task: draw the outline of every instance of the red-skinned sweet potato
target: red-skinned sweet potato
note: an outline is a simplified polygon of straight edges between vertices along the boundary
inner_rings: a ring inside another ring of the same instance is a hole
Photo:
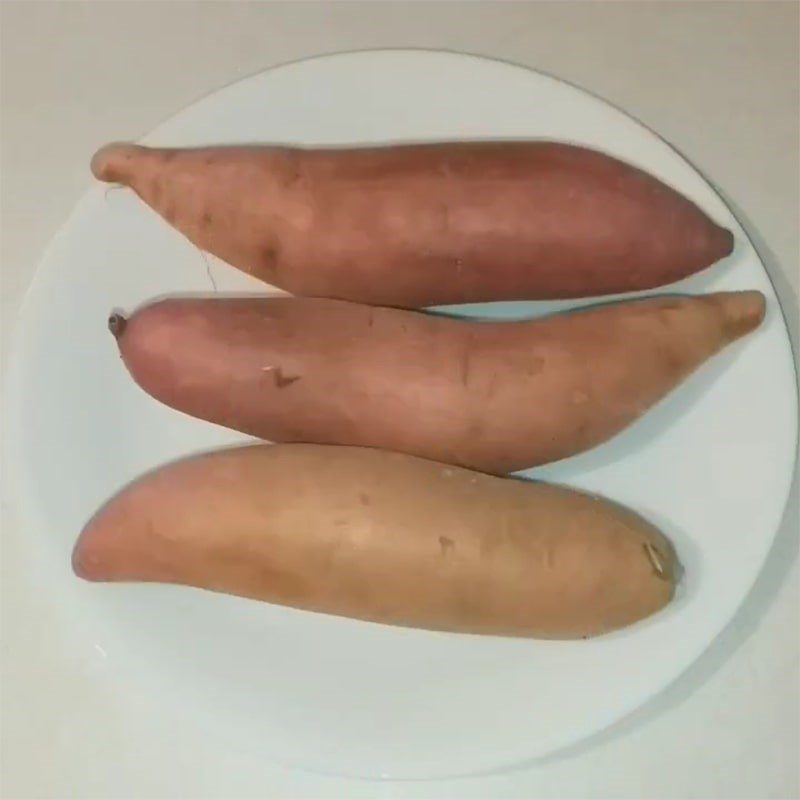
[[[731,252],[734,237],[685,197],[639,169],[593,150],[554,142],[478,142],[339,149],[256,147],[160,149],[131,145],[107,145],[94,156],[91,169],[100,180],[125,184],[196,245],[269,283],[297,294],[345,299],[364,303],[409,307],[477,301],[579,297],[646,289],[674,282],[704,268]]]
[[[722,347],[757,327],[764,315],[764,297],[758,292],[734,292],[697,296],[669,296],[605,305],[530,321],[492,322],[457,319],[398,309],[374,308],[340,301],[302,298],[170,299],[140,309],[127,321],[117,314],[110,320],[125,364],[137,383],[157,399],[186,413],[270,440],[359,445],[390,449],[500,474],[563,458],[599,444],[625,428]]]

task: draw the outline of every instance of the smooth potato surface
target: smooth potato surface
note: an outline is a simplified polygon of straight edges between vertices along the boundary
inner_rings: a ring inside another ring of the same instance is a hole
[[[94,581],[152,581],[184,584],[322,612],[399,625],[463,632],[566,638],[592,636],[625,626],[656,612],[672,599],[678,566],[672,546],[654,527],[632,512],[600,498],[559,487],[493,477],[400,454],[369,449],[304,445],[257,445],[209,454],[172,464],[142,478],[113,499],[85,526],[72,557],[76,574]]]
[[[195,244],[263,280],[296,294],[337,298],[372,304],[409,307],[462,302],[590,296],[651,288],[677,281],[730,254],[734,237],[688,199],[645,172],[602,153],[562,143],[535,141],[451,143],[361,148],[313,149],[266,147],[238,147],[171,150],[120,144],[106,146],[93,157],[92,170],[100,180],[125,184]]]
[[[632,423],[714,353],[761,323],[765,299],[757,291],[690,297],[673,296],[612,304],[526,322],[479,322],[329,300],[292,298],[208,300],[174,299],[144,307],[126,321],[117,315],[111,320],[125,364],[137,382],[155,398],[186,413],[272,441],[358,445],[390,449],[491,472],[504,473],[560,459],[600,444]]]

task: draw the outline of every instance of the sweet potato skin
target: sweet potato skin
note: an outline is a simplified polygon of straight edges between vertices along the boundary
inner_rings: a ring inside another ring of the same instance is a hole
[[[682,279],[726,256],[733,248],[732,232],[716,224],[691,201],[648,174],[603,153],[557,142],[453,142],[432,144],[344,149],[237,147],[178,150],[147,148],[135,145],[108,145],[97,153],[92,162],[93,173],[101,180],[125,184],[200,248],[261,279],[296,294],[344,299],[371,304],[412,307],[463,302],[592,296],[652,288]]]
[[[451,631],[554,638],[587,637],[628,625],[661,609],[672,598],[677,572],[677,560],[669,541],[637,514],[602,499],[560,487],[488,476],[396,453],[368,449],[299,445],[257,445],[209,454],[173,464],[144,477],[109,502],[86,526],[76,545],[72,562],[77,575],[93,581],[151,581],[183,584],[316,611],[393,624]]]
[[[180,411],[271,441],[358,445],[395,450],[497,474],[562,459],[597,445],[624,429],[722,347],[756,327],[764,316],[764,297],[756,291],[695,296],[671,296],[605,305],[536,320],[517,322],[479,322],[395,309],[366,307],[341,301],[304,298],[172,299],[141,308],[122,326],[117,316],[113,322],[124,363],[137,383],[155,398]]]

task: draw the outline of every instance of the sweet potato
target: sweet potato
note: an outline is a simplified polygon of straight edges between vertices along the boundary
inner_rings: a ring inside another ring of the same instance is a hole
[[[637,514],[597,497],[555,486],[497,478],[404,455],[369,449],[310,445],[255,445],[196,457],[158,470],[124,490],[89,522],[74,549],[73,564],[77,575],[93,581],[150,581],[184,584],[306,609],[386,623],[452,631],[561,638],[587,637],[628,625],[664,607],[673,595],[678,562],[669,541]]]
[[[413,307],[474,301],[579,297],[646,289],[673,282],[704,268],[731,252],[734,237],[685,197],[639,169],[596,151],[554,142],[475,142],[340,149],[308,149],[277,147],[241,147],[186,149],[159,149],[127,144],[105,146],[93,157],[92,170],[100,180],[125,184],[199,247],[269,283],[296,294],[329,297],[380,305]]]
[[[710,356],[761,323],[765,300],[758,291],[695,296],[670,296],[605,305],[531,321],[513,322],[470,321],[405,310],[367,307],[341,301],[307,298],[171,299],[144,307],[127,320],[116,314],[111,321],[125,365],[139,385],[163,403],[197,417],[273,441],[360,445],[391,449],[499,474],[559,459],[598,445],[629,425]]]

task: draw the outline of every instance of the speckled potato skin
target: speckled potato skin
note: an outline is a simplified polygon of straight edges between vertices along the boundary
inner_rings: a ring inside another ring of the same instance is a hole
[[[142,478],[113,499],[88,523],[75,547],[73,563],[76,574],[93,581],[150,581],[184,584],[310,610],[399,625],[451,631],[556,638],[594,636],[633,623],[666,606],[673,594],[678,564],[670,542],[635,513],[597,497],[554,486],[493,477],[400,454],[368,449],[309,445],[257,445],[205,455],[167,466]]]
[[[599,152],[556,142],[475,142],[341,149],[238,147],[174,150],[119,144],[106,146],[93,157],[92,170],[99,179],[127,185],[193,243],[258,278],[299,295],[339,298],[371,304],[410,307],[463,302],[591,296],[652,288],[682,279],[728,255],[734,246],[732,232],[716,224],[692,202],[647,173]]]
[[[722,347],[756,327],[764,315],[764,297],[756,291],[689,297],[674,296],[611,304],[525,322],[480,322],[330,300],[294,298],[220,299],[169,299],[140,309],[127,321],[115,316],[115,331],[125,365],[142,388],[165,404],[187,413],[271,441],[358,445],[394,450],[499,474],[564,458],[597,445],[624,429]]]

